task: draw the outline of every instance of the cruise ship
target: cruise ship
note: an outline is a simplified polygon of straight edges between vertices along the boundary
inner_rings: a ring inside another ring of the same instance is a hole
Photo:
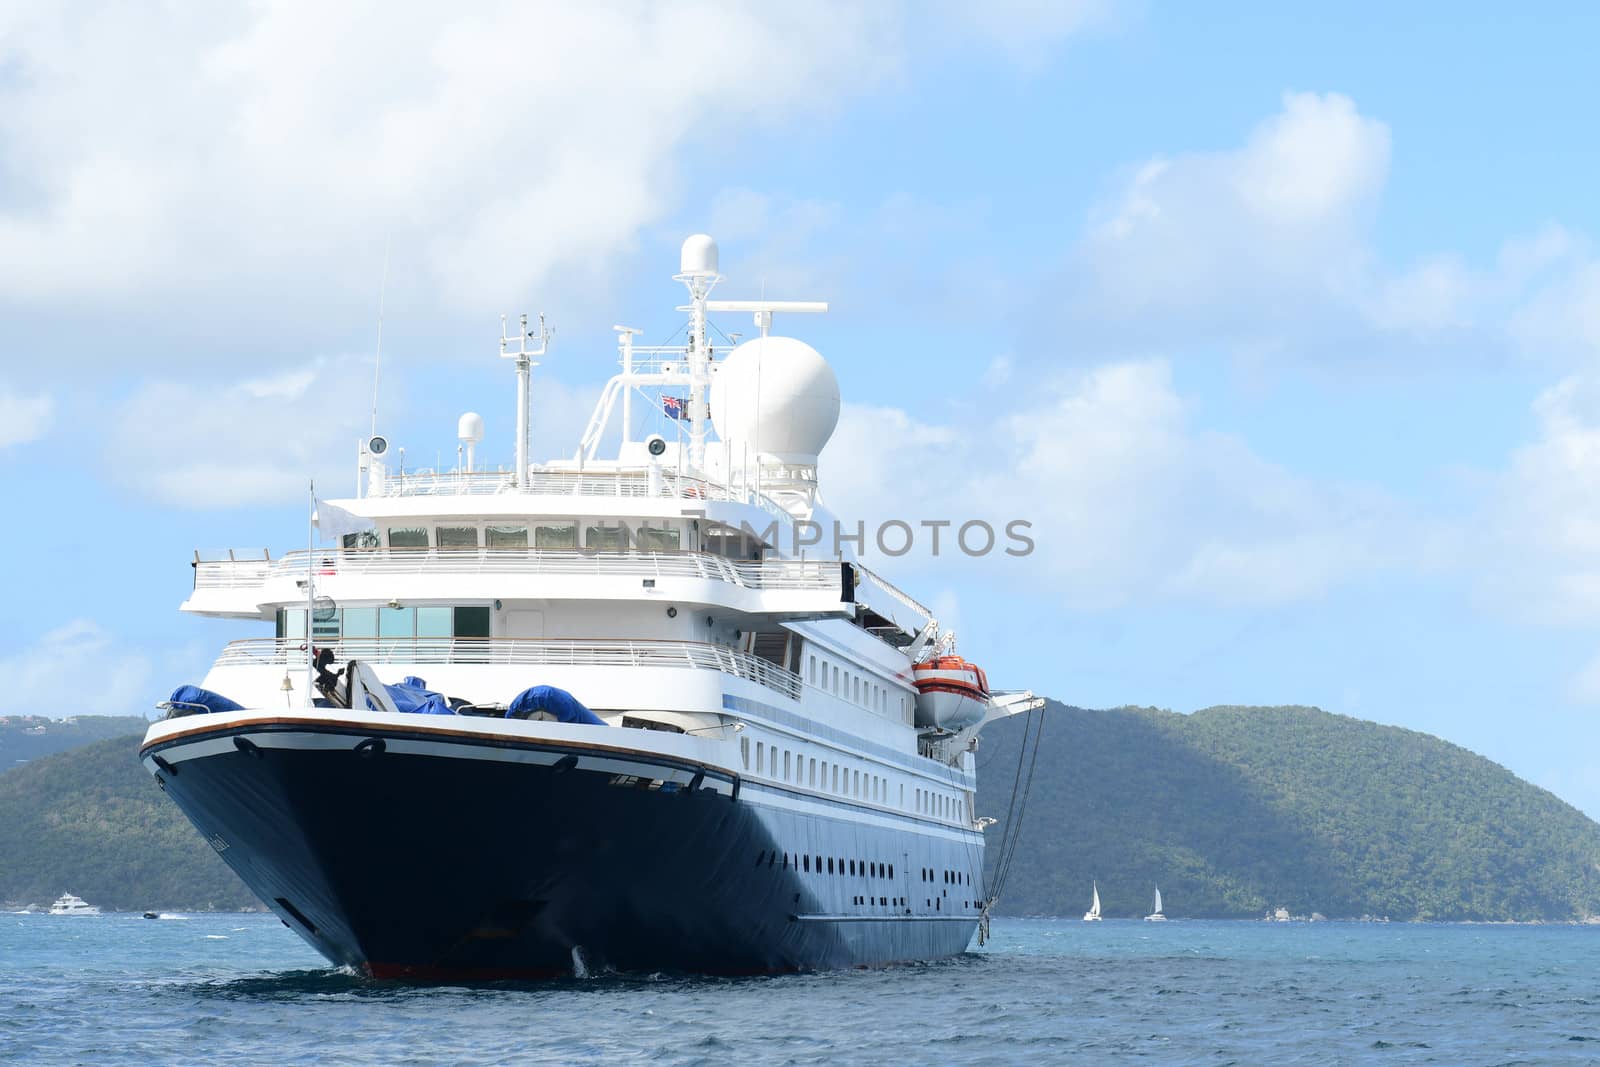
[[[548,977],[601,970],[740,974],[883,965],[965,952],[995,897],[984,876],[985,820],[974,809],[977,736],[986,723],[1042,705],[1030,692],[993,692],[984,673],[961,658],[928,608],[859,562],[818,493],[817,459],[839,420],[839,387],[831,367],[811,345],[772,331],[776,318],[827,310],[820,302],[712,300],[720,275],[715,241],[695,234],[680,252],[686,322],[672,345],[636,345],[637,329],[615,328],[620,362],[573,453],[540,464],[529,460],[534,371],[549,344],[542,320],[501,329],[500,353],[517,371],[515,462],[490,470],[477,463],[484,420],[463,414],[454,469],[406,470],[387,438],[375,432],[357,447],[355,495],[311,502],[315,535],[307,550],[193,559],[193,589],[181,610],[273,628],[227,644],[204,679],[176,690],[141,745],[142,764],[250,889],[326,959],[369,976],[426,980]],[[751,337],[721,333],[712,317],[735,316]]]

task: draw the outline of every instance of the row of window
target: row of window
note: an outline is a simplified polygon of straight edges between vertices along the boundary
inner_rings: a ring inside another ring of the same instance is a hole
[[[334,608],[326,616],[314,613],[312,625],[313,638],[320,641],[348,639],[391,639],[472,637],[485,638],[490,637],[490,608],[486,605],[399,607],[381,606]],[[276,635],[279,639],[305,640],[307,612],[303,609],[280,609],[276,614]]]
[[[884,777],[806,755],[758,740],[754,744],[754,773],[797,785],[885,805],[890,803],[890,782]],[[951,820],[969,820],[965,798],[922,789],[915,789],[915,811]],[[745,771],[752,771],[752,741],[745,736],[741,741],[741,757]],[[905,808],[905,785],[899,785],[899,806]]]
[[[970,821],[965,798],[933,791],[918,789],[916,793],[915,808],[919,813],[932,815],[942,819]]]
[[[755,773],[815,789],[883,804],[888,803],[888,781],[879,776],[812,757],[760,741],[755,741]],[[741,738],[741,751],[745,769],[750,770],[750,744],[748,738]]]
[[[931,882],[935,880],[935,873],[940,874],[945,885],[971,885],[971,878],[970,873],[956,871],[948,869],[940,871],[930,868],[923,868],[921,871],[922,881]]]
[[[797,855],[763,850],[756,859],[756,867],[778,868],[781,861],[781,869],[796,869],[804,873],[835,874],[852,877],[864,877],[892,879],[894,875],[893,864],[879,862],[801,854]]]
[[[392,526],[383,531],[366,531],[343,535],[343,546],[348,549],[375,549],[385,547],[395,549],[527,549],[575,550],[581,548],[598,551],[678,551],[682,546],[682,531],[676,524],[664,523],[632,525],[614,521],[570,519],[532,523],[496,523],[428,526],[420,525]]]
[[[891,694],[889,689],[871,678],[858,674],[813,654],[808,657],[806,682],[883,715],[889,714]],[[898,708],[902,722],[910,723],[910,703],[906,694],[898,694]]]

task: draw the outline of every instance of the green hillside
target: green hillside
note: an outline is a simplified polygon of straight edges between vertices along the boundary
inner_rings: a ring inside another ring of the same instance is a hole
[[[1482,757],[1428,735],[1303,708],[1211,708],[1187,716],[1154,709],[1085,710],[1050,703],[1019,846],[1000,909],[1007,914],[1081,914],[1087,906],[1091,879],[1097,880],[1106,916],[1143,915],[1158,883],[1170,916],[1259,916],[1278,906],[1297,914],[1457,920],[1568,920],[1600,915],[1600,826],[1569,805]],[[1020,717],[986,729],[980,751],[979,813],[1003,819],[1011,794],[1023,725]],[[989,828],[991,864],[1005,825]]]
[[[39,759],[0,775],[0,901],[15,904],[46,904],[68,890],[103,908],[125,910],[236,910],[259,906],[252,895],[206,843],[136,760],[142,733],[104,740]]]
[[[145,719],[135,716],[78,716],[62,720],[33,716],[0,716],[0,772],[18,767],[31,760],[80,746],[93,741],[145,731],[149,724]]]
[[[1302,708],[1213,708],[1187,716],[1151,709],[1086,710],[1050,704],[1021,838],[1001,909],[1008,914],[1082,914],[1095,878],[1108,916],[1143,915],[1159,883],[1171,916],[1259,916],[1274,907],[1341,918],[1382,914],[1394,919],[1561,920],[1600,915],[1600,826],[1557,798],[1483,758],[1430,736]],[[137,735],[107,740],[30,762],[0,776],[0,901],[42,904],[69,890],[107,908],[136,909],[251,908],[256,902],[136,762]],[[1020,717],[987,729],[980,750],[979,813],[1003,819],[1009,802],[1023,724]],[[989,829],[991,862],[998,854],[1004,822]]]

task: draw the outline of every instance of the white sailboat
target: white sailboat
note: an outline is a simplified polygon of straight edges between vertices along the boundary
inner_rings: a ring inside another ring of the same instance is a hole
[[[1101,921],[1101,904],[1096,883],[1092,883],[1093,887],[1093,891],[1092,904],[1090,909],[1083,917],[1083,921]]]
[[[1159,887],[1155,887],[1153,913],[1144,917],[1146,921],[1167,921],[1163,913],[1163,906]]]

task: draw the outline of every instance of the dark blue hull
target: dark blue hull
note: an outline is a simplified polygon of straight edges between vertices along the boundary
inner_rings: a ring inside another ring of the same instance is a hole
[[[911,819],[864,818],[841,802],[798,811],[780,791],[665,757],[636,753],[689,784],[598,769],[606,752],[520,740],[459,740],[407,752],[407,731],[345,724],[278,726],[261,723],[194,732],[147,746],[143,754],[167,792],[252,890],[330,961],[376,976],[431,978],[535,977],[572,974],[577,967],[728,974],[866,965],[941,957],[965,951],[979,917],[982,844],[919,833]]]

